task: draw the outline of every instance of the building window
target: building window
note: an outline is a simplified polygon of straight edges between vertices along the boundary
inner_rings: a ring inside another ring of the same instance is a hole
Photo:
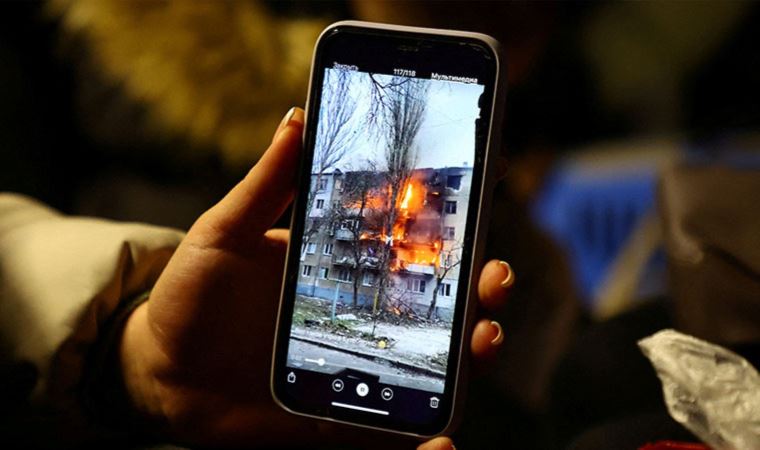
[[[317,190],[319,191],[323,191],[327,189],[327,182],[328,182],[327,178],[320,178],[318,181]]]
[[[334,189],[340,191],[342,190],[342,179],[338,178],[337,177],[334,181]]]
[[[349,282],[353,281],[353,279],[351,271],[345,268],[341,268],[338,273],[338,280],[342,282]]]
[[[310,277],[312,272],[313,266],[309,265],[303,265],[302,268],[302,276],[305,277]]]
[[[439,295],[446,297],[450,297],[451,295],[451,284],[449,283],[441,283],[439,286]]]
[[[351,230],[356,229],[357,225],[358,225],[358,221],[354,219],[351,219],[347,220],[341,221],[340,225],[340,229],[345,230]]]
[[[450,214],[456,214],[457,210],[457,202],[455,201],[445,201],[444,207],[445,213]]]
[[[365,272],[363,276],[363,279],[362,284],[365,286],[374,286],[375,282],[375,276],[374,274],[369,272]]]
[[[451,189],[458,190],[461,188],[462,175],[448,175],[446,183],[446,187]]]
[[[440,261],[441,265],[445,268],[448,268],[452,266],[452,260],[453,260],[451,252],[442,252],[440,255]]]
[[[320,267],[319,272],[319,278],[322,279],[327,280],[329,277],[329,268],[325,267]]]
[[[306,245],[306,254],[314,254],[316,250],[316,243],[310,242],[309,241]]]
[[[324,207],[324,203],[325,203],[324,199],[317,199],[316,202],[316,209],[323,209]]]
[[[426,284],[425,280],[417,278],[412,278],[407,280],[407,290],[418,293],[424,293]]]
[[[323,254],[329,256],[333,254],[333,244],[331,243],[327,243],[323,245]]]
[[[454,240],[455,238],[455,227],[451,227],[447,226],[443,228],[443,239],[446,240]]]
[[[337,210],[340,206],[340,202],[338,200],[334,200],[332,204],[333,209]]]

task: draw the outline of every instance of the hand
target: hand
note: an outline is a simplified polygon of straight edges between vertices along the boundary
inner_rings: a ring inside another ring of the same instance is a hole
[[[269,228],[290,203],[293,194],[303,126],[303,110],[293,109],[281,123],[267,152],[243,180],[216,205],[201,216],[192,227],[158,280],[148,301],[137,308],[128,320],[121,341],[120,356],[125,386],[132,408],[171,437],[182,442],[204,445],[276,445],[311,444],[326,437],[320,422],[291,415],[275,405],[270,395],[269,376],[275,324],[288,237],[288,230]],[[491,261],[483,268],[479,283],[480,304],[487,310],[499,308],[506,299],[508,287],[502,287],[502,281],[512,276],[507,264]],[[483,318],[475,327],[471,341],[472,356],[484,361],[494,355],[502,340],[501,326]],[[420,446],[427,449],[452,448],[448,438],[438,438]]]

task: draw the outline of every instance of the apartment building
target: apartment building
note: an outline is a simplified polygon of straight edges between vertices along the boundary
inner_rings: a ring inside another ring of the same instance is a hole
[[[302,248],[297,293],[301,295],[349,305],[354,304],[370,307],[377,302],[380,246],[391,242],[392,252],[390,282],[380,303],[413,310],[420,315],[426,316],[436,289],[434,315],[440,319],[451,320],[458,288],[459,264],[464,235],[472,174],[472,167],[463,166],[434,169],[418,169],[413,172],[396,224],[391,237],[383,235],[371,224],[371,215],[378,215],[377,207],[378,201],[366,201],[363,213],[359,214],[357,206],[347,199],[347,187],[356,182],[358,177],[382,179],[383,173],[345,172],[338,170],[320,175],[312,175],[312,197],[307,219],[307,228],[312,230]],[[358,277],[358,290],[354,299],[354,277]],[[375,192],[387,192],[381,187]],[[409,196],[415,196],[414,201],[409,201]],[[335,215],[339,209],[343,214]]]

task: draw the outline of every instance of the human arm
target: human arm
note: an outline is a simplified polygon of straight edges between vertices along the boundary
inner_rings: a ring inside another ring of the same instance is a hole
[[[196,221],[153,288],[150,299],[136,310],[126,323],[120,347],[120,361],[128,398],[133,408],[173,439],[192,444],[221,446],[256,445],[263,446],[309,444],[322,441],[328,437],[324,426],[315,421],[295,416],[276,406],[269,391],[269,370],[276,315],[288,236],[287,230],[269,229],[293,198],[303,123],[303,111],[294,109],[279,127],[269,149],[258,163],[230,193]],[[479,285],[480,304],[485,309],[497,309],[505,300],[509,288],[501,285],[509,273],[504,265],[494,261],[484,266]],[[484,359],[493,356],[502,339],[500,327],[482,318],[474,328],[470,350],[475,358]],[[439,440],[427,444],[436,446],[449,441]]]

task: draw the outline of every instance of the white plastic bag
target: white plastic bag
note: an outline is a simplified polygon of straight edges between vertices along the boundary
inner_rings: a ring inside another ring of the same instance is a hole
[[[760,450],[760,376],[755,368],[740,356],[724,348],[672,330],[663,330],[638,342],[640,348],[653,365],[662,383],[665,401],[671,416],[715,450]]]

